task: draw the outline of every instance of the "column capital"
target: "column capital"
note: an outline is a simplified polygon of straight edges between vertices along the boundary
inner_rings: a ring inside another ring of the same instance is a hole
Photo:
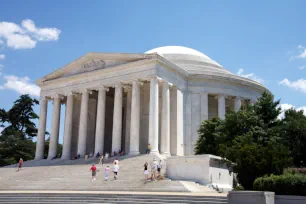
[[[55,95],[51,95],[50,98],[53,99],[59,99],[57,98],[61,99],[64,99],[64,96],[61,94],[53,94]]]
[[[236,100],[244,100],[244,98],[240,96],[235,96],[234,99],[234,100],[238,101]]]
[[[219,99],[221,97],[227,98],[229,96],[227,95],[222,93],[218,93],[215,97],[217,99]]]
[[[48,100],[48,97],[46,96],[40,96],[40,100]]]
[[[121,87],[122,89],[122,85],[119,81],[119,83],[115,83],[111,85],[110,86],[110,87],[115,88],[120,88]]]
[[[131,83],[137,83],[141,85],[141,86],[145,83],[139,79],[135,79],[131,81],[133,82]]]
[[[99,91],[104,91],[108,92],[109,91],[109,87],[105,86],[102,86],[97,89]]]
[[[80,90],[77,92],[82,94],[85,93],[87,93],[92,94],[92,90],[90,89],[85,88]]]
[[[159,81],[163,81],[163,79],[155,75],[156,76],[151,76],[147,78],[150,80],[155,79]]]
[[[160,83],[167,84],[168,84],[170,88],[173,87],[173,84],[168,81],[164,79],[159,80],[162,82]]]
[[[69,96],[74,95],[72,96],[79,94],[77,92],[73,91],[67,91],[67,93],[66,91],[64,95],[67,96]]]

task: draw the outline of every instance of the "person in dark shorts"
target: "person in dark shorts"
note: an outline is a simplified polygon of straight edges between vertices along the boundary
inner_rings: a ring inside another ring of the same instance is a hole
[[[145,161],[144,168],[145,182],[148,180],[148,173],[149,175],[148,168],[148,163],[146,162]]]
[[[162,166],[162,160],[160,160],[158,165],[157,166],[158,177],[160,177],[161,170]]]
[[[113,173],[114,171],[114,179],[117,180],[118,170],[119,172],[119,166],[117,162],[114,162]]]
[[[95,165],[93,164],[91,168],[90,169],[91,173],[92,171],[92,181],[96,180],[96,173],[97,169]]]

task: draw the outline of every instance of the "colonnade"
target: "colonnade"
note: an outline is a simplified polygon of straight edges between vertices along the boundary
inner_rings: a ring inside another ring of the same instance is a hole
[[[53,105],[52,122],[48,158],[51,159],[56,156],[58,143],[61,106],[61,100],[66,96],[66,109],[64,127],[63,149],[61,159],[69,159],[71,156],[72,126],[73,116],[73,97],[77,94],[81,94],[81,105],[79,126],[78,135],[77,153],[83,156],[86,154],[86,147],[88,112],[88,107],[89,95],[93,89],[84,89],[78,92],[68,92],[63,95],[59,94],[49,97],[42,97],[40,100],[40,115],[35,160],[43,159],[44,155],[44,146],[46,127],[48,100],[53,100]],[[144,83],[138,80],[132,81],[130,121],[129,154],[134,155],[139,154],[140,129],[140,86]],[[161,79],[157,77],[151,77],[150,82],[149,133],[148,140],[152,147],[151,153],[159,153],[159,116],[159,103],[159,82]],[[124,86],[120,83],[115,85],[113,121],[112,142],[112,151],[118,152],[121,148],[122,124],[123,90]],[[95,154],[98,152],[103,152],[104,142],[106,94],[109,88],[104,86],[94,89],[98,91],[97,112],[95,138]],[[161,153],[170,154],[170,104],[169,83],[163,80],[163,92],[162,96],[163,110],[161,127],[162,131],[161,149]]]

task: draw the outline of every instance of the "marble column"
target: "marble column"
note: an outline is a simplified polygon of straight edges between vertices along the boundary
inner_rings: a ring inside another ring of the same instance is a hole
[[[103,154],[104,146],[104,138],[105,120],[105,114],[106,96],[106,92],[108,89],[104,87],[101,87],[98,91],[97,114],[96,123],[95,142],[95,156],[98,152]]]
[[[162,99],[161,126],[161,153],[165,155],[170,155],[170,100],[169,83],[165,81],[162,84]]]
[[[126,114],[126,123],[125,140],[125,150],[124,148],[125,153],[129,153],[130,147],[130,134],[131,118],[131,109],[132,93],[132,89],[128,88],[130,89],[127,89],[127,97]]]
[[[140,127],[140,83],[136,80],[132,82],[132,91],[131,110],[131,116],[130,135],[130,146],[129,155],[138,155],[139,153],[139,145],[140,137],[139,139]]]
[[[122,128],[122,97],[123,99],[122,86],[119,84],[115,86],[115,90],[114,107],[113,119],[112,146],[112,152],[116,151],[118,153],[121,148],[121,144]]]
[[[238,112],[241,108],[241,98],[240,97],[236,97],[235,100],[234,104],[234,108],[235,112]]]
[[[36,147],[35,160],[37,160],[44,159],[44,150],[45,136],[46,128],[47,110],[48,101],[45,97],[41,97],[40,102],[40,108],[39,125],[37,139]]]
[[[57,154],[57,150],[59,133],[60,118],[61,100],[60,102],[61,98],[59,95],[55,95],[57,96],[53,97],[53,107],[52,122],[50,139],[48,157],[48,159],[50,159],[54,158]]]
[[[226,113],[225,108],[225,96],[221,94],[218,96],[218,117],[223,120],[225,119],[225,111]]]
[[[86,140],[87,136],[88,110],[89,92],[88,90],[82,90],[81,95],[82,93],[81,103],[80,116],[79,129],[78,140],[78,144],[77,151],[80,156],[84,156],[86,153]]]
[[[71,157],[71,151],[72,129],[73,111],[73,102],[74,98],[73,93],[69,92],[67,96],[66,110],[65,117],[64,135],[63,142],[63,146],[62,155],[61,159],[70,159]]]
[[[184,136],[184,92],[181,90],[177,89],[177,96],[176,101],[177,105],[177,115],[176,119],[177,119],[176,123],[177,141],[176,139],[177,150],[176,155],[180,156],[184,156],[185,155]]]
[[[159,153],[158,147],[159,133],[159,103],[158,105],[159,99],[159,93],[158,78],[156,77],[154,77],[150,79],[150,100],[149,119],[149,144],[151,144],[151,153]]]
[[[200,93],[201,107],[201,123],[206,120],[208,120],[208,93],[206,92],[202,92]]]

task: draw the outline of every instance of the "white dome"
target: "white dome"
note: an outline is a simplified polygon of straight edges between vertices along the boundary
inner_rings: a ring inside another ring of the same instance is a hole
[[[166,54],[182,54],[193,55],[208,58],[206,59],[210,59],[209,57],[198,51],[193,49],[181,46],[163,46],[165,47],[161,47],[155,48],[146,52],[147,54],[152,53],[157,53],[161,55]]]
[[[196,50],[189,48],[181,46],[163,46],[165,47],[161,47],[155,48],[146,52],[146,54],[155,53],[157,53],[165,58],[170,61],[184,69],[191,74],[205,74],[230,73],[230,72],[226,70],[218,63],[210,58],[206,55]]]

